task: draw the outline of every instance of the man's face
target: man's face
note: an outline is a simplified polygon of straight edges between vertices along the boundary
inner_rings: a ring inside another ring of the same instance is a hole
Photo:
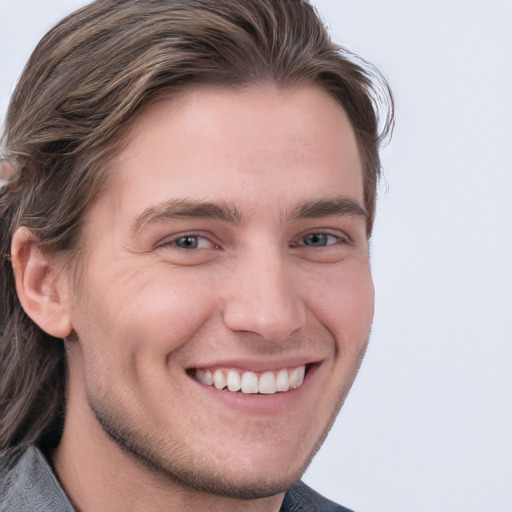
[[[280,492],[298,479],[329,429],[351,385],[365,350],[373,314],[373,287],[370,273],[363,204],[362,166],[352,128],[343,110],[328,94],[311,86],[282,91],[268,85],[236,91],[197,89],[181,99],[159,101],[140,114],[113,169],[113,186],[94,206],[85,220],[78,287],[70,302],[70,316],[78,340],[69,344],[70,387],[67,422],[75,410],[94,410],[93,421],[111,435],[96,436],[94,443],[117,443],[162,475],[175,477],[183,485],[225,495],[252,497]],[[95,429],[83,424],[84,437]]]

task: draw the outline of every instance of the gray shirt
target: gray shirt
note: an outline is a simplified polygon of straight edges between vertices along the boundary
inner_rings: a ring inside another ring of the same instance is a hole
[[[31,446],[8,472],[2,476],[0,510],[2,512],[76,512],[46,459],[37,447]],[[280,512],[352,512],[328,500],[311,489],[301,482],[296,482],[286,494]]]

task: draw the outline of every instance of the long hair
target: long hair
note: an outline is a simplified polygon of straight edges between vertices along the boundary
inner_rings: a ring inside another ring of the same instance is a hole
[[[109,163],[122,147],[131,123],[141,109],[162,96],[171,96],[197,84],[235,88],[269,81],[282,88],[303,84],[318,85],[334,97],[345,110],[354,129],[364,168],[364,200],[368,215],[367,231],[370,236],[375,210],[376,190],[380,169],[379,144],[390,131],[393,123],[393,104],[388,85],[371,66],[333,43],[313,7],[305,0],[98,0],[65,18],[42,39],[29,60],[11,98],[2,139],[2,154],[16,164],[21,176],[0,191],[0,455],[5,460],[11,460],[33,442],[47,447],[58,443],[63,423],[66,382],[66,366],[63,342],[42,331],[24,312],[17,298],[10,256],[11,236],[21,225],[31,230],[41,250],[73,260],[79,256],[77,249],[83,216],[109,185]]]

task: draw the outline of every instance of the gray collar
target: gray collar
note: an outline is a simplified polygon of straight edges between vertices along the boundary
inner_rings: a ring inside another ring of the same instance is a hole
[[[11,469],[2,477],[0,512],[75,512],[75,511],[46,458],[36,446],[30,446]],[[296,482],[286,494],[280,512],[352,512],[328,500],[317,493],[301,482]]]

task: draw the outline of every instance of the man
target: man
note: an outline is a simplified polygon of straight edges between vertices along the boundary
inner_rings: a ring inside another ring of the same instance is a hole
[[[142,0],[98,1],[71,15],[45,36],[33,54],[11,100],[6,122],[3,168],[20,175],[4,187],[0,196],[2,260],[2,438],[3,510],[253,510],[257,511],[344,510],[298,482],[329,430],[349,390],[365,352],[373,315],[373,291],[368,254],[379,169],[377,97],[388,89],[378,90],[368,69],[332,44],[311,6],[302,0]],[[384,133],[391,125],[391,98],[389,104]]]

